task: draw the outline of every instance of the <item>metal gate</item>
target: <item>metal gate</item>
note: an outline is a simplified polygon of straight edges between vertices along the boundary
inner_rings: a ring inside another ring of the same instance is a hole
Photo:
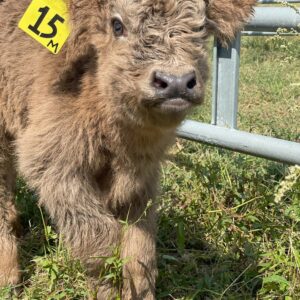
[[[278,28],[299,28],[300,22],[300,13],[289,7],[256,7],[254,17],[246,27],[244,32],[238,34],[236,38],[228,48],[223,48],[218,41],[215,41],[213,53],[214,59],[213,65],[212,104],[212,119],[211,124],[202,123],[190,120],[185,121],[179,128],[177,132],[180,137],[236,151],[290,164],[300,164],[300,143],[250,133],[243,131],[237,130],[238,96],[239,69],[240,63],[240,47],[241,35],[275,35]],[[257,1],[261,3],[277,3],[274,1]],[[285,1],[291,3],[298,3],[300,0],[294,1]]]

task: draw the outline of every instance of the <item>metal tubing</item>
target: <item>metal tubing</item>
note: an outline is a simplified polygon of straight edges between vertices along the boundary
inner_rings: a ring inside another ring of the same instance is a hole
[[[256,7],[254,16],[246,26],[245,29],[247,31],[277,31],[278,28],[285,28],[289,29],[298,27],[300,23],[300,14],[293,9],[288,7]]]
[[[296,164],[300,165],[300,143],[293,142],[246,132],[202,123],[189,120],[183,123],[177,132],[179,137],[220,147],[243,153],[249,154],[261,157],[290,164]]]
[[[280,0],[258,0],[257,2],[261,4],[279,4],[283,2]],[[287,1],[284,2],[291,3],[300,3],[300,0],[289,0]]]
[[[239,33],[235,40],[228,48],[223,48],[219,42],[215,40],[215,43],[213,53],[214,59],[213,72],[212,119],[212,124],[226,127],[235,128],[237,127],[237,115],[238,99],[239,77],[240,55],[240,44],[241,36]]]
[[[223,48],[215,41],[214,54],[213,100],[212,125],[197,122],[188,120],[184,122],[177,132],[180,137],[244,153],[290,164],[300,164],[300,143],[293,142],[246,132],[234,129],[236,126],[238,95],[239,64],[240,50],[240,34],[231,46],[226,49]],[[278,28],[296,28],[300,22],[300,15],[294,10],[290,8],[272,7],[259,7],[255,9],[255,16],[246,27],[246,34],[252,35],[256,34],[261,35],[274,35]]]
[[[243,31],[242,34],[244,36],[278,36],[276,35],[281,36],[299,36],[300,34],[300,33],[294,33],[290,32],[288,33],[284,32],[284,33],[273,32],[269,32],[253,31]]]

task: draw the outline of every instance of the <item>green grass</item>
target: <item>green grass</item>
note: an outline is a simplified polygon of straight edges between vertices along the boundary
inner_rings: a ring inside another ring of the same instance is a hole
[[[176,144],[170,151],[169,157],[163,168],[160,204],[159,232],[157,241],[159,270],[157,289],[157,299],[286,299],[300,299],[300,168],[290,168],[286,165],[178,139]],[[281,39],[283,38],[243,38],[240,91],[239,128],[244,130],[296,141],[300,140],[299,122],[300,118],[300,48],[299,37]],[[89,292],[83,269],[78,262],[73,260],[49,225],[47,217],[43,221],[41,212],[36,205],[36,196],[29,191],[22,181],[18,181],[17,203],[21,213],[21,220],[25,228],[21,251],[22,266],[24,273],[24,281],[19,298],[13,295],[10,288],[0,290],[0,299],[86,299]],[[107,273],[102,276],[118,279],[121,262],[117,254],[107,260]],[[206,104],[195,112],[190,118],[210,122],[210,88],[209,86]]]

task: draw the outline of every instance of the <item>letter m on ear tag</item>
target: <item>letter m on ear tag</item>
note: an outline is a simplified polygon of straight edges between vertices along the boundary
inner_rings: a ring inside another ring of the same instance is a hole
[[[50,51],[56,55],[60,50],[66,41],[70,33],[68,22],[68,11],[66,3],[62,0],[32,0],[32,1],[19,23],[19,28],[21,29],[34,39],[40,43]]]

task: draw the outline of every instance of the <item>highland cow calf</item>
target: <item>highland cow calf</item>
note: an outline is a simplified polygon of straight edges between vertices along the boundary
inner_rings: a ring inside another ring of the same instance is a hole
[[[254,0],[66,0],[70,17],[69,23],[71,34],[59,54],[54,55],[18,28],[18,23],[29,5],[29,0],[2,0],[0,6],[0,196],[0,286],[17,284],[20,280],[16,233],[17,215],[14,203],[14,187],[17,170],[38,193],[40,204],[46,209],[73,255],[82,261],[98,291],[98,299],[108,299],[114,292],[112,286],[97,281],[102,257],[110,255],[115,247],[120,247],[121,257],[130,259],[123,269],[122,299],[155,299],[156,262],[155,243],[155,201],[160,165],[166,149],[173,141],[176,128],[192,108],[202,102],[205,82],[207,78],[207,57],[205,45],[208,35],[214,33],[226,44],[242,26],[251,14]],[[131,225],[124,231],[119,220],[125,220]],[[149,199],[153,204],[146,209]]]

